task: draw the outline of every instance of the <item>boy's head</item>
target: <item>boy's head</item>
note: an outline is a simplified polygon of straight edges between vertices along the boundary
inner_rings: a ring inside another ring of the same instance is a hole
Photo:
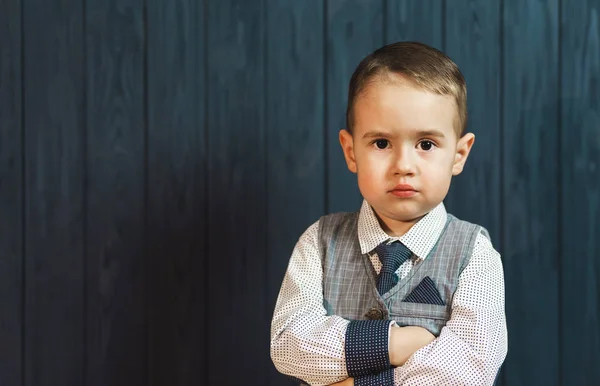
[[[443,201],[449,189],[451,177],[461,172],[474,140],[473,134],[464,134],[467,118],[466,84],[463,77],[455,63],[443,53],[423,44],[411,42],[401,42],[384,46],[365,58],[357,67],[350,81],[347,112],[347,128],[340,131],[340,140],[349,169],[358,175],[358,183],[362,194],[390,230],[395,222],[414,222]]]
[[[384,46],[369,55],[360,62],[352,75],[349,86],[346,116],[346,129],[351,133],[353,126],[353,113],[355,101],[369,84],[378,81],[393,80],[393,75],[400,75],[411,81],[414,86],[425,91],[440,95],[452,96],[456,104],[456,116],[455,129],[460,137],[464,131],[467,123],[467,95],[466,82],[458,67],[449,57],[439,50],[417,42],[399,42]]]

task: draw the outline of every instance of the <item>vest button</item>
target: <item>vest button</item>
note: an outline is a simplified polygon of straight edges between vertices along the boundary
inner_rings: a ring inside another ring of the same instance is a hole
[[[383,320],[384,318],[384,314],[382,310],[377,308],[373,308],[369,310],[365,315],[369,320]]]

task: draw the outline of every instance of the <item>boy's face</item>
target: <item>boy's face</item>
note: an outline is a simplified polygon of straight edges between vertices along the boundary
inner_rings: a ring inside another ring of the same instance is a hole
[[[340,131],[340,140],[349,170],[357,174],[359,189],[364,197],[392,233],[402,224],[415,222],[443,201],[450,187],[451,177],[461,172],[474,140],[473,134],[467,134],[459,139],[454,128],[458,110],[452,97],[439,95],[412,87],[410,82],[397,75],[391,75],[393,81],[376,81],[370,84],[357,99],[354,106],[354,122],[352,135],[345,130]]]

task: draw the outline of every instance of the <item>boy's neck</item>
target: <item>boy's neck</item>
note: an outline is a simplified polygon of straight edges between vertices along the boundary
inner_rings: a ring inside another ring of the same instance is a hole
[[[407,221],[401,221],[385,218],[384,218],[375,212],[376,216],[381,227],[390,237],[400,237],[407,233],[416,223],[424,217],[424,215],[420,217]]]

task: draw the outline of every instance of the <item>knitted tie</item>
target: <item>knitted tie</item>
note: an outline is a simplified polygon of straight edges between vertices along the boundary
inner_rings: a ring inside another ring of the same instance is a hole
[[[398,281],[398,277],[395,272],[412,254],[408,248],[405,245],[398,241],[392,243],[388,245],[386,241],[378,246],[375,250],[382,264],[382,267],[377,282],[377,288],[380,294],[383,295],[396,285]]]

